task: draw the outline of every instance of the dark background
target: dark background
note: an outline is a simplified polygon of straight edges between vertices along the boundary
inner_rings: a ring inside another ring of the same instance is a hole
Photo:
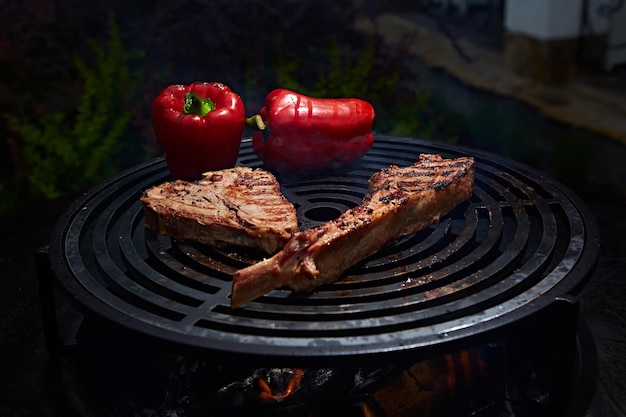
[[[367,15],[380,11],[371,1],[358,11],[338,2],[329,0],[269,2],[262,1],[184,0],[162,2],[113,0],[109,2],[0,0],[0,229],[3,233],[0,255],[0,416],[64,416],[54,390],[46,383],[54,372],[44,345],[33,258],[35,251],[47,243],[56,219],[81,192],[121,170],[158,155],[148,111],[152,100],[167,84],[219,80],[241,94],[250,115],[261,107],[264,95],[278,85],[321,96],[358,96],[373,102],[377,112],[376,131],[464,144],[507,155],[541,169],[571,187],[591,207],[600,227],[602,250],[596,273],[580,296],[582,311],[592,330],[597,352],[598,381],[588,416],[626,416],[626,323],[626,288],[622,276],[626,266],[626,220],[624,146],[598,134],[548,120],[521,103],[470,88],[436,71],[434,75],[441,82],[424,94],[423,64],[410,57],[403,45],[388,47],[377,37],[351,31],[356,12]],[[449,96],[438,94],[444,86],[485,111],[470,119],[450,110]],[[129,119],[110,147],[100,151],[98,139],[109,134],[115,121],[130,113]],[[87,177],[81,160],[102,152],[94,175]],[[77,128],[80,114],[104,115],[104,121]],[[58,180],[44,183],[35,174],[37,165],[49,167],[43,178]],[[82,149],[77,143],[82,134],[96,139]],[[69,155],[78,155],[79,161],[68,165]],[[55,114],[63,115],[63,120],[49,118]],[[57,192],[50,198],[50,184]],[[417,4],[415,12],[427,12]],[[100,83],[90,83],[87,74]]]

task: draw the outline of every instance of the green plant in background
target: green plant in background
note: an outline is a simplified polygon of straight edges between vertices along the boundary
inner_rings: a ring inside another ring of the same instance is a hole
[[[137,74],[131,72],[130,63],[134,56],[123,50],[114,16],[112,14],[106,47],[102,47],[92,40],[88,40],[94,56],[93,62],[76,57],[74,65],[81,83],[75,109],[54,112],[35,118],[10,114],[4,116],[11,129],[20,141],[20,157],[26,181],[32,196],[53,199],[69,193],[82,190],[99,182],[118,171],[118,163],[113,156],[120,147],[122,137],[131,119],[132,113],[125,104],[137,83]]]
[[[304,94],[316,97],[328,97],[332,98],[349,97],[367,98],[372,101],[380,101],[392,90],[396,89],[400,77],[397,72],[387,74],[383,77],[376,77],[374,71],[376,64],[375,46],[371,40],[357,53],[347,50],[335,39],[330,39],[328,47],[316,53],[318,64],[322,64],[322,68],[312,72],[308,66],[304,73],[298,61],[294,60],[287,60],[280,56],[277,59],[275,71],[278,84],[285,88],[292,89]]]
[[[391,105],[391,115],[385,120],[379,121],[378,126],[381,132],[391,135],[399,136],[416,137],[426,139],[433,139],[433,135],[444,121],[443,115],[432,110],[431,99],[431,95],[427,92],[420,91],[404,96],[404,100]],[[456,141],[455,137],[446,136],[446,141],[451,143]]]
[[[379,101],[386,96],[388,91],[396,89],[400,78],[397,70],[376,79],[372,78],[376,64],[376,54],[373,40],[371,40],[359,51],[358,55],[352,55],[343,49],[338,42],[332,40],[329,47],[323,53],[328,59],[328,69],[319,72],[314,88],[317,95],[324,97],[367,97],[373,101]]]

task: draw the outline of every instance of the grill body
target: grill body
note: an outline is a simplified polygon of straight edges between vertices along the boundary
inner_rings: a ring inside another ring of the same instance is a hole
[[[350,269],[343,278],[310,294],[297,294],[277,289],[235,311],[229,308],[231,277],[236,270],[258,260],[258,255],[175,240],[146,231],[139,197],[144,189],[171,179],[163,159],[156,159],[123,173],[85,194],[69,208],[56,225],[48,252],[52,274],[80,311],[158,340],[211,353],[252,358],[291,360],[297,362],[357,359],[373,355],[399,355],[444,348],[497,333],[534,314],[551,308],[558,301],[576,294],[590,276],[599,253],[598,229],[586,206],[562,184],[518,162],[483,151],[410,138],[377,136],[374,147],[365,157],[342,170],[322,176],[279,177],[283,193],[296,207],[301,230],[313,227],[358,204],[366,191],[369,175],[391,164],[403,166],[412,164],[420,153],[438,153],[445,157],[473,156],[476,160],[476,176],[473,197],[426,230],[400,240]],[[248,140],[243,140],[238,165],[262,167]]]

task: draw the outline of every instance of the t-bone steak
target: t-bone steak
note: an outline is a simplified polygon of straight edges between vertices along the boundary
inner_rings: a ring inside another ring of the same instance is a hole
[[[349,268],[389,244],[404,236],[415,233],[438,221],[455,207],[471,197],[475,171],[473,158],[461,157],[454,159],[445,159],[435,154],[422,154],[413,165],[406,167],[390,166],[372,175],[368,182],[368,191],[361,203],[335,219],[316,227],[295,233],[280,252],[269,258],[237,271],[233,276],[231,300],[231,307],[236,308],[277,288],[285,287],[297,292],[311,291],[321,285],[335,281]]]
[[[209,245],[217,245],[255,248],[272,255],[287,242],[297,230],[298,226],[295,207],[281,193],[279,183],[272,174],[260,168],[235,167],[231,169],[205,172],[199,180],[191,182],[176,180],[155,186],[145,191],[141,197],[145,216],[145,226],[156,233],[167,235],[173,238],[194,241]]]

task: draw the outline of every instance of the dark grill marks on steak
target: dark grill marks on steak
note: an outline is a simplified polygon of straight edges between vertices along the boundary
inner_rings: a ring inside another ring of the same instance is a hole
[[[269,254],[274,253],[284,245],[297,229],[297,221],[295,207],[281,194],[279,183],[272,174],[264,170],[244,167],[235,168],[205,173],[200,180],[193,182],[179,180],[165,183],[146,190],[141,198],[144,209],[146,227],[154,232],[167,235],[173,238],[191,240],[210,245],[230,245],[257,248]]]
[[[336,280],[350,267],[401,237],[414,233],[436,222],[456,206],[471,197],[474,178],[474,160],[470,158],[444,159],[439,155],[422,154],[412,166],[406,167],[390,166],[372,175],[368,182],[368,193],[359,205],[347,211],[337,218],[312,229],[296,233],[286,244],[283,249],[272,257],[238,271],[234,274],[231,298],[231,307],[236,308],[276,288],[286,287],[294,291],[311,291],[319,286]]]

